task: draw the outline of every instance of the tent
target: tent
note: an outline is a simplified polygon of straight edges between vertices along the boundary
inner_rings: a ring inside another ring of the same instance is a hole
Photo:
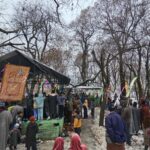
[[[37,75],[38,75],[42,74],[46,76],[46,79],[47,77],[49,81],[61,84],[69,84],[70,82],[70,78],[69,78],[62,74],[52,69],[48,66],[36,60],[31,58],[19,51],[15,50],[0,57],[0,70],[1,72],[4,68],[6,63],[7,64],[11,64],[25,66],[30,67],[29,79],[30,78],[32,78],[36,76]]]
[[[46,77],[49,81],[49,82],[68,85],[70,82],[70,78],[69,78],[62,74],[52,69],[48,66],[26,55],[19,51],[15,50],[0,57],[0,78],[4,70],[6,64],[11,64],[21,66],[25,66],[30,67],[29,79],[31,79],[37,76],[38,75],[42,75]],[[56,138],[62,132],[63,124],[64,119],[55,119],[51,120],[47,120],[39,121],[38,123],[43,125],[39,127],[39,130],[38,137],[43,140],[47,140]],[[25,122],[23,122],[23,132],[25,132],[26,127],[27,123]]]

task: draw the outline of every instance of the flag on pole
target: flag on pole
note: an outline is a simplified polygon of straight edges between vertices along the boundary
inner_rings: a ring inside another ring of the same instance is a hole
[[[127,94],[129,91],[129,86],[127,80],[125,83],[125,88]]]
[[[130,84],[129,89],[126,95],[126,97],[129,97],[130,95],[135,82],[137,79],[137,77],[134,77]]]

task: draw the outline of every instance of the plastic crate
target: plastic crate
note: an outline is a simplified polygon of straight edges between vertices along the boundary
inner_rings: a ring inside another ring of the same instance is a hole
[[[55,127],[53,126],[52,128],[52,126],[48,129],[40,129],[38,134],[38,138],[42,140],[48,140],[53,139],[59,136],[59,126]]]
[[[59,134],[63,133],[62,132],[64,121],[64,119],[52,119],[54,120],[49,120],[37,121],[37,123],[39,126],[39,131],[37,135],[39,139],[44,140],[48,140],[53,139],[59,136]],[[30,122],[23,122],[22,131],[23,136],[25,134],[27,125]]]

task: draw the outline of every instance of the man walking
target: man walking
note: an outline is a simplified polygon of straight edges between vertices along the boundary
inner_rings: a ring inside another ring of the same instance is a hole
[[[112,103],[108,108],[110,112],[110,114],[106,117],[105,121],[106,131],[106,138],[107,146],[107,150],[125,150],[125,148],[124,144],[126,141],[126,132],[125,132],[126,130],[125,125],[121,117],[118,113],[114,111],[115,109],[115,108]]]

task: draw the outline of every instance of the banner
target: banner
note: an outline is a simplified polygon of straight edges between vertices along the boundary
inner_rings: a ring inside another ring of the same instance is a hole
[[[133,87],[135,82],[137,79],[137,77],[134,77],[130,84],[129,89],[126,95],[126,97],[129,97]]]
[[[25,86],[26,85],[26,81],[29,73],[30,68],[29,67],[19,66],[8,64],[5,66],[5,70],[3,75],[2,84],[0,92],[0,101],[19,101],[23,99]]]
[[[127,94],[129,91],[129,86],[127,80],[125,83],[125,88]]]

